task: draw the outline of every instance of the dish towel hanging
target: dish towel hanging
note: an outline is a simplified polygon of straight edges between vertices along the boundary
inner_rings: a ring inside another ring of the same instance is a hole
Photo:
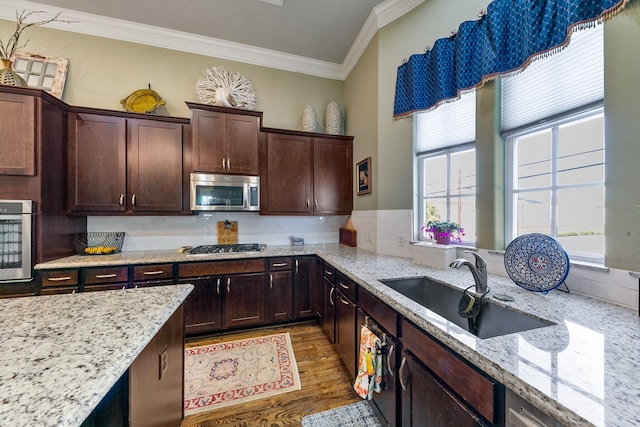
[[[361,328],[358,364],[358,373],[354,385],[354,389],[361,398],[371,400],[374,392],[382,392],[382,350],[381,352],[382,342],[367,326],[362,326]]]

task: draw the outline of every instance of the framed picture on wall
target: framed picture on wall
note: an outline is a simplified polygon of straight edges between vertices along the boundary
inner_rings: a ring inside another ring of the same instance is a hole
[[[371,157],[369,157],[357,163],[357,178],[358,184],[357,195],[368,194],[372,192],[371,181]]]

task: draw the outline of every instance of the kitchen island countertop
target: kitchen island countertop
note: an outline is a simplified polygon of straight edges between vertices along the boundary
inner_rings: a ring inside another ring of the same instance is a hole
[[[289,246],[271,247],[260,253],[220,254],[201,256],[191,256],[171,251],[128,252],[101,257],[74,256],[42,264],[35,268],[54,269],[147,263],[204,261],[240,258],[316,254],[354,281],[391,306],[403,316],[448,346],[462,357],[525,399],[566,425],[619,427],[640,426],[640,413],[636,410],[640,397],[640,320],[634,310],[572,293],[568,294],[557,290],[544,294],[527,291],[514,284],[508,277],[489,275],[490,295],[506,294],[515,298],[514,302],[503,302],[492,298],[492,302],[551,321],[557,325],[486,339],[480,339],[381,283],[379,279],[420,276],[426,275],[456,287],[465,288],[474,284],[472,276],[467,269],[434,269],[415,264],[412,259],[381,255],[364,250],[336,244],[322,244],[293,248]]]
[[[192,285],[171,286],[60,295],[0,299],[0,426],[78,426],[84,421],[181,304],[193,289]]]

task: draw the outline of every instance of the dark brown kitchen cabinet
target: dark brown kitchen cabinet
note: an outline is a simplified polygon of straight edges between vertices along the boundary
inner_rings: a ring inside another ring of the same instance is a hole
[[[402,427],[426,426],[441,427],[455,426],[460,427],[474,427],[487,425],[463,403],[416,358],[409,352],[403,350],[401,366],[399,374],[402,387],[401,409]]]
[[[320,259],[314,256],[299,256],[294,258],[293,264],[295,305],[294,314],[297,319],[302,319],[316,317],[320,317],[322,310],[322,263]]]
[[[261,147],[261,214],[350,214],[352,209],[352,137],[328,136],[289,131],[279,131],[270,128],[262,133],[263,141]]]
[[[0,175],[21,175],[32,176],[36,174],[36,101],[33,96],[0,92],[0,128],[2,132],[0,139]]]
[[[259,132],[262,116],[262,112],[250,111],[187,103],[191,111],[192,137],[192,172],[203,172],[248,175],[258,175],[259,170],[258,151]]]
[[[175,122],[129,118],[118,116],[79,112],[69,114],[68,173],[68,210],[75,212],[85,212],[94,214],[126,212],[182,212],[182,157],[183,125]]]
[[[174,269],[174,264],[156,264],[154,265],[141,265],[133,267],[133,285],[135,288],[171,284],[173,283]]]
[[[51,295],[60,294],[75,293],[79,291],[79,277],[78,270],[68,269],[70,270],[43,271],[38,274],[38,279],[39,284],[37,293],[40,295]]]
[[[84,292],[95,291],[110,290],[123,289],[128,287],[128,267],[104,267],[102,268],[91,268],[82,270],[84,284],[83,289]]]
[[[270,323],[287,321],[293,319],[292,310],[293,299],[292,286],[292,257],[278,257],[268,259],[268,284],[266,288],[265,311],[265,321]]]
[[[340,286],[346,281],[342,280],[336,283],[334,300],[335,308],[335,342],[336,348],[349,372],[352,380],[356,378],[356,329],[357,309],[356,304]],[[354,289],[356,285],[350,282]]]
[[[225,328],[233,328],[242,326],[262,324],[265,320],[264,313],[264,299],[265,277],[265,273],[254,273],[252,274],[242,274],[225,277],[225,287],[224,324]]]
[[[421,331],[407,320],[403,319],[401,325],[401,340],[403,347],[403,355],[399,375],[402,390],[401,401],[403,426],[424,425],[425,421],[430,425],[439,426],[457,425],[462,426],[476,426],[503,425],[503,417],[504,387],[469,364],[442,344]]]
[[[183,128],[181,124],[161,121],[133,119],[128,121],[128,142],[127,171],[128,185],[127,200],[130,210],[137,212],[182,212],[182,156]]]
[[[322,284],[322,303],[321,324],[331,343],[335,345],[335,314],[336,310],[335,279],[335,269],[327,264],[325,263],[323,267]]]
[[[125,200],[126,194],[126,118],[83,113],[70,113],[69,118],[68,141],[68,209],[77,212],[87,211],[98,212],[124,212],[126,208]]]
[[[202,278],[181,279],[178,283],[188,283],[193,285],[194,289],[185,302],[185,332],[187,335],[215,331],[222,329],[222,296],[221,298],[222,277],[208,277]]]

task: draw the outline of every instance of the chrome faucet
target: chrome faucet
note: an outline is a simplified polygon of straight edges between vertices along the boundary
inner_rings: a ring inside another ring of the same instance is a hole
[[[478,294],[486,294],[489,290],[487,283],[487,272],[486,263],[482,257],[473,251],[464,251],[464,253],[471,253],[475,258],[475,265],[467,259],[463,258],[458,258],[450,264],[450,267],[459,269],[461,267],[466,265],[470,269],[475,281],[475,289]]]

